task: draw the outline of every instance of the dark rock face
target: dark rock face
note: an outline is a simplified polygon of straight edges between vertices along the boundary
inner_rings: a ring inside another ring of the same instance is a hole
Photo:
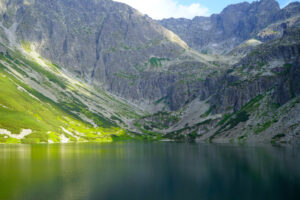
[[[244,105],[252,99],[256,97],[258,95],[264,92],[273,87],[274,83],[276,80],[268,78],[269,77],[261,77],[256,80],[252,81],[248,81],[242,82],[237,85],[231,84],[230,81],[233,77],[227,77],[228,84],[226,84],[225,88],[224,86],[220,88],[220,89],[213,97],[210,102],[213,105],[217,105],[216,109],[215,110],[216,113],[223,113],[227,111],[225,110],[231,110],[231,109],[235,112],[239,110]]]
[[[296,58],[285,72],[281,72],[280,74],[283,74],[280,80],[277,85],[276,89],[273,96],[274,98],[274,102],[279,103],[277,104],[283,105],[289,101],[291,99],[296,97],[300,95],[300,73],[299,56],[298,54],[298,58]]]
[[[220,14],[215,14],[210,17],[196,17],[192,20],[184,19],[166,19],[159,21],[162,25],[179,35],[191,47],[203,53],[214,53],[223,54],[230,51],[244,41],[256,36],[258,32],[273,23],[282,20],[298,15],[300,11],[300,3],[293,3],[281,10],[280,9],[278,3],[274,0],[262,0],[260,1],[256,1],[250,4],[246,2],[229,6],[223,10]],[[282,30],[284,27],[280,27]]]
[[[295,62],[291,68],[290,73],[291,80],[290,82],[291,94],[292,98],[294,96],[299,96],[300,94],[300,59],[298,56],[298,58]]]
[[[280,39],[269,42],[260,46],[255,49],[234,66],[235,70],[241,69],[246,71],[247,78],[241,76],[229,77],[225,77],[227,83],[225,88],[221,92],[219,91],[212,102],[217,105],[233,105],[234,111],[238,111],[244,104],[258,95],[275,88],[274,97],[274,102],[282,105],[299,94],[298,92],[299,86],[298,82],[300,81],[299,77],[300,39],[299,34],[300,32],[299,27],[287,30],[282,38]],[[278,63],[284,63],[281,65],[277,63],[278,67],[274,67],[271,71],[274,75],[261,75],[261,71],[265,70],[264,66],[271,66],[273,62]],[[258,71],[255,76],[248,76],[254,71]]]

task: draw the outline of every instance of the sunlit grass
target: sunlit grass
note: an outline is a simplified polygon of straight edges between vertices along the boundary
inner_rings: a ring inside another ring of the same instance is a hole
[[[61,142],[61,135],[63,135],[74,142],[86,142],[90,141],[95,142],[112,142],[112,136],[118,136],[125,134],[125,130],[113,126],[105,128],[101,127],[95,127],[78,119],[61,109],[60,105],[56,104],[40,94],[27,85],[18,80],[5,71],[5,63],[0,65],[0,86],[1,90],[0,97],[0,128],[10,131],[13,134],[19,134],[24,129],[30,129],[33,131],[31,135],[26,136],[21,140],[9,137],[7,138],[2,137],[0,143],[34,143],[47,142],[56,143]],[[49,72],[42,69],[39,65],[29,61],[23,60],[26,64],[31,66],[35,70],[49,77],[53,77],[52,81],[56,81],[62,84],[59,79]],[[63,127],[74,135],[73,136],[63,131],[62,128]]]

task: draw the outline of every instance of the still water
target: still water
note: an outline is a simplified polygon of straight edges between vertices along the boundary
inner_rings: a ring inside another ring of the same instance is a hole
[[[112,144],[78,144],[56,145],[0,145],[0,200],[112,200],[161,200],[168,199],[177,200],[202,199],[217,200],[228,199],[232,200],[253,199],[300,199],[300,146],[273,147],[269,146],[247,146],[200,144],[154,143],[114,143]]]

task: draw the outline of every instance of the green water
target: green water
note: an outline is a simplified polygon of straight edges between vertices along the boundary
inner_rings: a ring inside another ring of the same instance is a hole
[[[201,144],[154,143],[117,143],[113,144],[79,144],[57,145],[0,145],[0,200],[7,200],[78,200],[113,200],[117,199],[124,200],[145,200],[168,199],[176,200],[203,199],[215,200],[231,199],[300,199],[300,147],[296,146],[275,147],[269,146],[244,146]]]

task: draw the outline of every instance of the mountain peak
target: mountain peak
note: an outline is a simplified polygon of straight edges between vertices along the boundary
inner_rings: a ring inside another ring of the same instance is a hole
[[[265,9],[264,11],[280,10],[280,8],[279,3],[275,0],[262,0],[258,1],[255,1],[251,3],[245,2],[238,3],[236,4],[232,4],[223,9],[222,13],[220,14],[228,12],[241,11],[245,12],[248,9],[254,9],[252,8],[259,9]]]
[[[275,8],[279,10],[280,8],[280,7],[279,3],[275,0],[262,0],[258,2],[254,2],[253,4],[258,3],[261,5],[259,6],[272,6],[270,7]]]
[[[286,8],[290,8],[299,7],[300,6],[300,2],[291,2],[293,3],[289,3],[285,8],[286,10]]]

